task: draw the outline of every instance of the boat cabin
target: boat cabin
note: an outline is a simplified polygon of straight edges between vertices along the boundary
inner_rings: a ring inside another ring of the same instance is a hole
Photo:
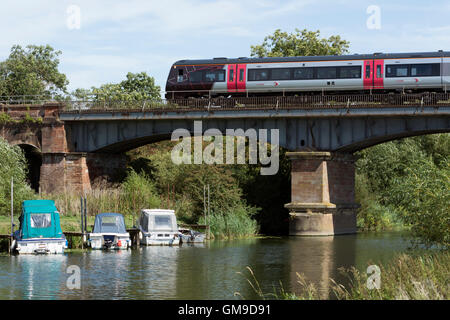
[[[140,231],[140,238],[143,245],[178,245],[179,243],[178,229],[176,217],[174,210],[164,209],[142,209],[138,223]]]

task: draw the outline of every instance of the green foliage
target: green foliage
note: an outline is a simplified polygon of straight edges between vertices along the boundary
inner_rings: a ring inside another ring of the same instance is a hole
[[[4,140],[0,137],[0,159],[2,159],[2,164],[0,167],[0,215],[10,215],[11,179],[12,177],[14,181],[14,214],[17,215],[20,213],[22,200],[35,199],[34,193],[26,182],[27,166],[25,157],[20,147],[16,146],[12,147]]]
[[[139,213],[141,209],[158,207],[160,204],[160,200],[158,196],[154,185],[145,173],[138,174],[133,170],[131,170],[124,181],[121,186],[121,203],[126,204],[123,208],[121,212],[128,214]]]
[[[77,89],[72,94],[76,99],[87,100],[93,100],[97,102],[128,102],[148,100],[160,100],[160,87],[156,85],[153,77],[149,76],[146,72],[134,73],[129,72],[125,77],[127,78],[119,83],[108,83],[101,86],[99,88],[93,87],[90,90],[86,89]]]
[[[358,224],[365,229],[383,229],[390,226],[395,220],[399,220],[406,226],[410,227],[417,240],[428,245],[439,245],[448,246],[449,242],[448,230],[450,229],[449,218],[450,220],[449,179],[450,169],[448,159],[450,152],[450,134],[438,134],[436,135],[422,136],[384,143],[365,150],[359,153],[360,158],[357,162],[356,199],[362,203],[362,207],[358,213]]]
[[[261,45],[251,46],[251,57],[276,57],[299,56],[335,55],[340,55],[348,52],[349,42],[341,39],[340,36],[332,36],[327,39],[325,38],[320,39],[320,31],[312,31],[295,29],[295,33],[282,32],[279,28],[273,34],[266,37]]]
[[[357,190],[355,200],[362,206],[358,209],[357,224],[358,229],[363,230],[378,231],[390,229],[399,224],[398,219],[395,214],[390,208],[381,204],[374,193],[369,190],[369,181],[365,175],[358,173],[355,178],[355,189]]]
[[[422,161],[420,166],[408,168],[405,177],[395,179],[395,183],[392,189],[393,199],[397,206],[401,219],[410,226],[414,236],[418,237],[418,244],[423,242],[428,246],[441,245],[449,249],[450,245],[450,166],[449,160],[443,161],[447,166],[443,168],[435,167],[431,157]]]
[[[58,57],[62,52],[56,51],[49,45],[43,46],[30,45],[24,48],[18,45],[12,47],[9,58],[0,63],[0,96],[40,95],[44,98],[50,98],[65,93],[68,82],[65,75],[58,71],[59,61]]]
[[[251,218],[258,210],[254,207],[247,205],[237,180],[233,177],[232,166],[226,165],[206,165],[186,164],[176,165],[171,159],[171,150],[174,143],[164,143],[143,147],[130,154],[132,158],[131,166],[137,170],[143,170],[149,174],[149,178],[154,181],[157,191],[163,198],[162,205],[166,204],[176,210],[178,219],[187,223],[204,223],[205,204],[204,197],[204,186],[210,185],[210,215],[211,231],[215,237],[222,238],[242,237],[257,233],[257,222]]]

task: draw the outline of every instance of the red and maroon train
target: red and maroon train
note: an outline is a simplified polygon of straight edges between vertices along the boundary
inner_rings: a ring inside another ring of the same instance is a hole
[[[450,52],[441,51],[435,52],[409,53],[384,53],[324,56],[289,57],[249,58],[244,57],[232,59],[224,58],[216,58],[205,60],[181,60],[174,63],[171,68],[166,85],[166,99],[177,98],[231,96],[287,95],[300,94],[377,92],[382,93],[396,91],[411,91],[430,92],[447,91],[450,87]]]

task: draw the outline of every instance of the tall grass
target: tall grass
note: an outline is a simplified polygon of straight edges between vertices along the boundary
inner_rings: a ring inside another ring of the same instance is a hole
[[[212,237],[219,239],[227,239],[242,238],[254,235],[258,232],[258,226],[256,221],[252,217],[252,207],[236,206],[236,207],[223,210],[217,211],[206,217],[206,223],[204,217],[199,218],[199,223],[203,224],[209,224]]]
[[[154,186],[145,174],[141,174],[131,171],[124,182],[120,185],[116,186],[100,185],[95,185],[92,190],[85,194],[86,198],[87,215],[92,217],[103,212],[114,212],[124,214],[127,226],[133,226],[138,216],[141,209],[159,207],[161,203],[160,198],[156,191]],[[41,197],[55,200],[56,206],[60,210],[63,220],[67,217],[80,215],[81,207],[81,200],[79,194],[71,192],[63,192],[65,193],[42,194]]]

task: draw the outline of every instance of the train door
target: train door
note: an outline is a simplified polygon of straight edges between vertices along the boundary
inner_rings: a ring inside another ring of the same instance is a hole
[[[376,89],[383,89],[384,87],[384,78],[383,74],[384,66],[384,60],[374,60],[374,65],[373,63],[374,68],[373,73],[373,88]]]
[[[372,89],[373,87],[373,67],[374,61],[372,60],[365,60],[364,63],[364,67],[363,74],[364,76],[363,81],[363,85],[364,89]]]
[[[236,92],[237,84],[237,65],[233,64],[229,64],[228,67],[227,84],[227,88],[228,92]]]
[[[237,64],[237,92],[245,92],[246,88],[246,64]]]

